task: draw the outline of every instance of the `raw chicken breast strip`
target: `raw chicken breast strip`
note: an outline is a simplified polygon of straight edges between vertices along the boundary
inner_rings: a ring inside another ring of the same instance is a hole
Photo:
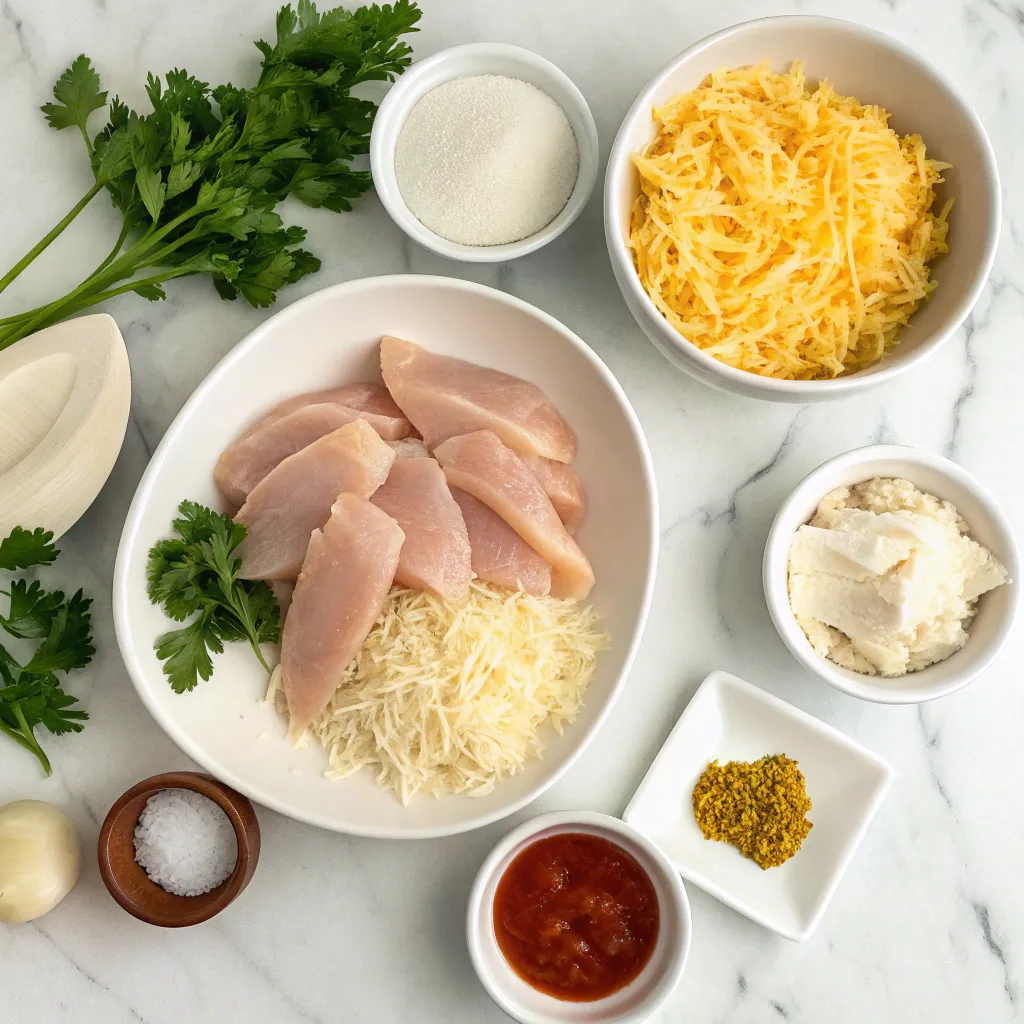
[[[250,579],[295,580],[303,563],[311,532],[323,526],[330,516],[332,506],[340,493],[346,490],[365,500],[384,482],[395,459],[395,453],[364,420],[357,420],[329,434],[284,460],[255,487],[234,520],[246,526],[247,534],[242,548],[243,564],[240,576]]]
[[[356,410],[334,404],[322,403],[303,407],[283,416],[265,427],[259,427],[243,438],[231,444],[220,456],[214,470],[215,483],[228,503],[234,508],[240,508],[254,488],[283,460],[344,425],[362,418],[362,414]]]
[[[566,531],[546,494],[528,466],[491,431],[483,430],[450,439],[435,449],[435,456],[441,465],[450,486],[461,488],[487,505],[511,526],[552,568],[551,595],[560,598],[584,599],[594,584],[594,574],[586,556]]]
[[[344,492],[337,497],[324,528],[313,530],[283,630],[281,652],[282,681],[289,711],[289,740],[297,741],[316,715],[324,708],[340,684],[342,676],[359,651],[383,606],[393,581],[404,538],[403,531],[393,519],[370,502]]]
[[[586,494],[581,478],[569,465],[548,459],[535,457],[529,457],[524,460],[540,483],[568,533],[574,534],[584,518],[587,506]]]
[[[484,429],[490,429],[507,445],[519,454],[540,456],[566,463],[572,462],[576,448],[576,438],[571,428],[545,394],[536,386],[519,378],[463,360],[434,354],[413,343],[385,335],[381,343],[381,369],[386,384],[393,398],[420,433],[430,451],[449,438]]]
[[[538,597],[547,596],[551,587],[551,567],[499,516],[486,505],[466,492],[453,487],[450,492],[462,511],[471,549],[471,568],[479,579],[510,590],[521,590]]]
[[[385,388],[379,384],[367,382],[346,385],[341,387],[296,395],[281,402],[247,429],[237,440],[241,440],[256,430],[268,426],[287,415],[306,406],[316,404],[331,404],[344,406],[356,412],[352,419],[363,418],[386,440],[399,439],[413,433],[411,425]]]
[[[430,457],[402,457],[395,461],[384,484],[372,495],[371,502],[392,517],[404,531],[405,535],[394,582],[409,588],[429,591],[444,600],[456,603],[465,601],[468,596],[471,573],[471,550],[466,525],[459,507],[455,502],[438,463]]]

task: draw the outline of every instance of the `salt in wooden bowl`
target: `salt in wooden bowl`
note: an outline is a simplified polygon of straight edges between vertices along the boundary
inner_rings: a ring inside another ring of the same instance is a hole
[[[259,824],[251,802],[239,793],[208,775],[190,772],[170,772],[146,779],[132,787],[113,804],[104,821],[99,835],[98,854],[100,873],[109,892],[123,909],[144,922],[162,927],[187,927],[210,919],[234,901],[246,887],[255,872],[261,845]],[[148,800],[157,792],[169,789],[191,790],[212,800],[224,811],[232,825],[237,843],[237,860],[231,875],[219,886],[200,896],[181,896],[170,893],[151,880],[136,860],[134,837],[136,825]]]

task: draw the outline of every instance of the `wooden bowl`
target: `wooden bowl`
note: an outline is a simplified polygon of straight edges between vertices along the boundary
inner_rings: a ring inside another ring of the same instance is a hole
[[[252,805],[247,798],[208,775],[190,772],[171,772],[152,777],[137,784],[122,795],[109,810],[99,834],[98,859],[101,876],[109,892],[124,910],[146,923],[164,927],[186,927],[208,920],[232,903],[245,888],[255,872],[261,845],[259,824]],[[135,858],[134,831],[147,801],[159,790],[182,789],[194,791],[214,801],[228,815],[237,839],[238,859],[231,875],[217,888],[198,896],[181,896],[170,893],[151,880]]]

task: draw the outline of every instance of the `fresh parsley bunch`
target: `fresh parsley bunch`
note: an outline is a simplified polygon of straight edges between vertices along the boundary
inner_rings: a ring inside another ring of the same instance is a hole
[[[88,714],[77,707],[77,699],[61,689],[58,673],[67,673],[87,665],[95,652],[91,634],[90,600],[80,590],[68,599],[61,590],[46,591],[39,582],[16,578],[2,594],[8,598],[7,616],[0,615],[0,627],[12,638],[40,642],[26,662],[20,663],[4,646],[0,646],[0,731],[37,757],[47,776],[51,774],[50,762],[35,736],[35,727],[41,725],[54,735],[81,731]],[[54,534],[38,529],[30,532],[17,526],[0,544],[0,570],[11,571],[52,564],[59,552],[52,542]]]
[[[245,528],[228,517],[189,500],[181,502],[173,527],[177,537],[160,541],[149,551],[147,574],[149,598],[176,621],[192,620],[185,626],[162,635],[155,649],[173,689],[180,693],[193,689],[201,679],[208,680],[213,670],[210,654],[222,652],[224,642],[247,640],[264,668],[271,671],[259,647],[261,643],[280,643],[280,613],[274,594],[265,582],[238,579],[242,558],[235,553],[245,536]]]
[[[414,29],[421,13],[412,0],[319,13],[312,0],[298,0],[297,9],[285,5],[277,14],[277,43],[256,42],[263,56],[259,78],[249,89],[227,84],[213,88],[181,69],[148,78],[146,88],[153,112],[140,115],[115,98],[109,103],[108,124],[93,137],[87,127],[91,114],[107,105],[107,96],[88,57],[80,55],[54,85],[54,101],[41,108],[54,129],[77,128],[81,133],[96,181],[81,199],[0,281],[0,293],[27,268],[104,188],[123,217],[121,232],[106,258],[74,289],[49,304],[0,320],[0,350],[40,329],[121,293],[134,292],[150,300],[165,298],[164,282],[188,275],[209,274],[222,298],[242,296],[254,306],[270,306],[281,287],[319,269],[318,258],[300,247],[305,230],[285,225],[273,209],[289,194],[310,206],[345,212],[372,183],[369,173],[351,169],[352,158],[367,151],[376,104],[350,95],[353,88],[368,81],[393,80],[410,62],[411,48],[399,38]]]

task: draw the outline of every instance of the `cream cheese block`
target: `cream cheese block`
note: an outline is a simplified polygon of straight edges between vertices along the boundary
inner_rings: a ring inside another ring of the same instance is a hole
[[[916,489],[909,481],[878,478],[825,495],[812,522],[797,529],[789,553],[789,594],[792,611],[816,650],[844,667],[869,674],[898,676],[945,659],[965,644],[977,597],[1009,580],[1006,570],[988,550],[968,536],[967,527],[952,505]]]

